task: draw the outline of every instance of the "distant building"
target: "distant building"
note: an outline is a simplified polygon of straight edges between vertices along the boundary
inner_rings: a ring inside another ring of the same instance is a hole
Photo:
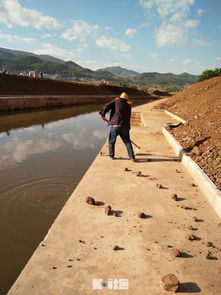
[[[30,71],[28,75],[29,77],[36,78],[37,77],[37,73],[34,71]]]

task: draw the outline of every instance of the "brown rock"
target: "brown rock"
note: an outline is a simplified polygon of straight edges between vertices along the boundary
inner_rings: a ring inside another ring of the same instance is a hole
[[[111,206],[106,206],[105,208],[105,212],[107,215],[111,215]]]
[[[172,194],[171,198],[175,201],[179,200],[178,199],[177,194]]]
[[[130,170],[126,167],[125,169],[124,167],[124,171],[128,171]]]
[[[117,245],[116,244],[113,248],[113,250],[117,251],[118,250],[121,248]]]
[[[162,189],[163,187],[163,185],[162,184],[158,184],[157,182],[156,186],[157,188]]]
[[[145,213],[141,212],[142,213],[138,213],[138,217],[141,218],[145,219],[144,218],[146,217]]]
[[[86,198],[86,203],[87,203],[91,205],[95,205],[96,203],[94,199],[95,198],[89,197]]]
[[[85,241],[84,241],[80,239],[79,242],[85,244]]]
[[[187,237],[187,239],[192,241],[196,239],[196,236],[192,234],[189,234]]]
[[[193,183],[190,185],[193,187],[197,187],[197,185]]]
[[[194,216],[193,219],[194,222],[197,222],[198,220],[196,216]]]
[[[212,259],[212,256],[210,252],[209,251],[206,255],[206,259]]]
[[[171,254],[173,257],[181,257],[181,252],[177,249],[172,249]]]
[[[213,243],[211,242],[207,242],[207,247],[212,247],[213,245]]]
[[[163,287],[166,291],[171,291],[175,292],[179,289],[180,283],[176,276],[174,274],[170,273],[171,274],[165,275],[165,276],[161,278],[161,282]]]

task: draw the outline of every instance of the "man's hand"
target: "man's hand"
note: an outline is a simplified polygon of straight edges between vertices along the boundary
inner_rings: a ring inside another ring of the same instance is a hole
[[[106,121],[106,120],[105,116],[101,116],[101,119],[105,121]]]

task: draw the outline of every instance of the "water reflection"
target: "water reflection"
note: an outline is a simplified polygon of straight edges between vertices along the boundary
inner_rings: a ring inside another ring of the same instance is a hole
[[[0,165],[0,170],[16,165],[24,161],[29,157],[39,154],[43,154],[49,151],[55,151],[61,148],[71,148],[74,150],[79,150],[92,149],[96,148],[98,142],[106,138],[107,134],[107,130],[99,130],[103,127],[98,122],[98,113],[93,113],[86,115],[82,115],[68,119],[55,122],[44,125],[44,129],[40,126],[35,126],[11,131],[10,137],[0,134],[0,156],[1,160]]]
[[[0,247],[0,265],[4,265],[4,270],[0,268],[0,294],[5,294],[24,266],[39,243],[44,237],[53,221],[97,154],[107,137],[108,129],[97,114],[98,106],[88,106],[84,108],[81,107],[48,111],[35,112],[24,114],[18,114],[0,117],[2,131],[0,135],[0,229],[1,240]]]

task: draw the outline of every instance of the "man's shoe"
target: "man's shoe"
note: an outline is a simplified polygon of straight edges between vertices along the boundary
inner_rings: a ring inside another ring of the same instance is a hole
[[[136,159],[134,158],[129,159],[133,162],[136,162]]]
[[[113,160],[114,158],[114,156],[107,155],[106,157]]]

